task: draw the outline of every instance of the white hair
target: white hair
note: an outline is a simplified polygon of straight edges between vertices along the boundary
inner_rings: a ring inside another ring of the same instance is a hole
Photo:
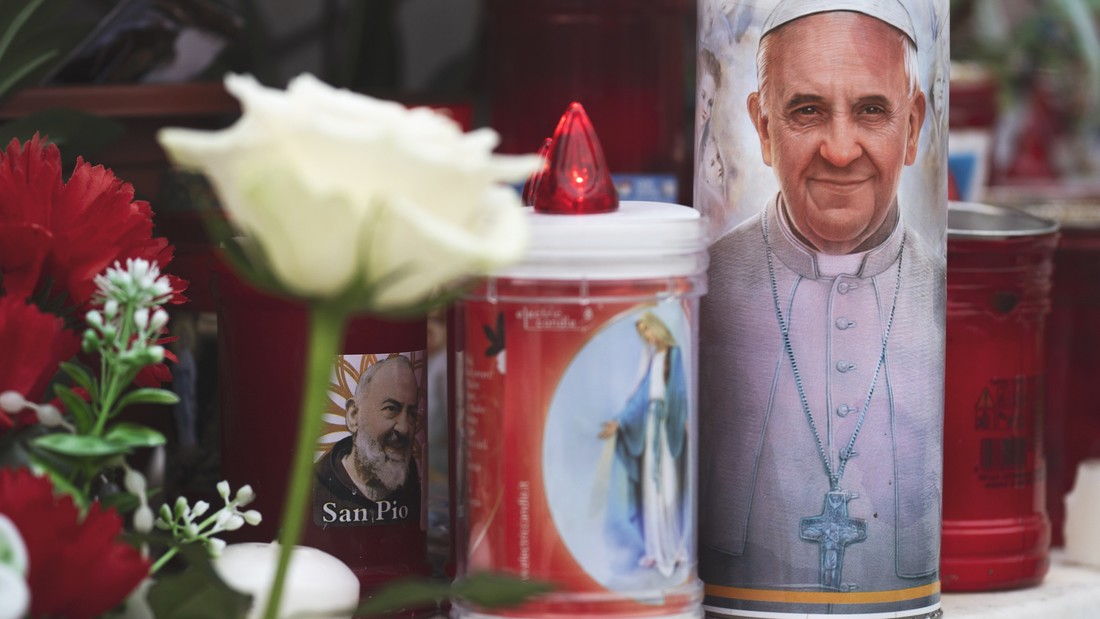
[[[903,32],[895,28],[899,43],[903,45],[904,52],[903,63],[909,84],[908,96],[911,98],[921,90],[917,44]],[[767,115],[766,94],[768,79],[767,73],[769,61],[768,56],[771,47],[772,35],[777,31],[773,30],[762,37],[759,44],[756,59],[759,99],[762,114]]]
[[[403,355],[395,355],[378,361],[368,367],[359,378],[354,391],[354,397],[357,399],[365,393],[374,376],[383,366],[393,362],[398,362],[407,367],[412,372],[414,372],[413,366],[411,360]]]

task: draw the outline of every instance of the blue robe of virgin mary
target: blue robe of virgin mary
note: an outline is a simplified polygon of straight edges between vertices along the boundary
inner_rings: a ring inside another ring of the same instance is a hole
[[[609,538],[613,546],[626,551],[614,559],[620,570],[632,569],[644,553],[642,490],[642,459],[645,448],[646,419],[650,406],[650,388],[651,372],[647,371],[616,419],[619,425],[616,438],[615,462],[611,470],[610,489],[606,524]],[[682,507],[680,511],[680,529],[683,534],[686,523],[687,507],[685,478],[686,468],[684,460],[688,414],[687,389],[680,346],[674,346],[669,349],[666,361],[668,365],[663,420],[670,453],[677,463]]]

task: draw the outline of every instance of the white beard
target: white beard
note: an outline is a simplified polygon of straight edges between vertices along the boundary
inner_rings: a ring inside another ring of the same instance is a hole
[[[367,482],[369,490],[374,490],[380,485],[386,492],[376,492],[379,496],[367,496],[373,500],[379,500],[405,484],[408,474],[408,452],[402,457],[394,458],[387,453],[380,442],[371,437],[364,436],[362,441],[357,441],[356,449],[352,450],[354,464],[361,478]]]

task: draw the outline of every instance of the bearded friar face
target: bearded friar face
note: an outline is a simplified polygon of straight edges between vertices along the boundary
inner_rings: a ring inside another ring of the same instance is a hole
[[[356,436],[353,457],[355,467],[361,479],[372,480],[388,494],[404,485],[409,471],[409,459],[411,452],[411,440],[407,435],[391,430],[385,434],[381,441],[361,431]]]
[[[354,434],[352,454],[345,465],[351,477],[371,500],[381,500],[403,486],[407,479],[412,451],[412,435],[419,404],[417,382],[410,363],[403,357],[393,357],[375,364],[357,386],[355,397],[348,401],[347,418],[348,429]]]

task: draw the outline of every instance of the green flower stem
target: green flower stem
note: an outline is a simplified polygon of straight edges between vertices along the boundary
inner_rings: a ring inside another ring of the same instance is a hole
[[[192,539],[184,540],[188,543],[199,542],[205,542],[214,534],[221,531],[205,530],[216,522],[218,514],[226,508],[224,507],[214,512],[198,525],[199,534]],[[165,564],[179,552],[179,546],[173,546],[166,551],[151,567],[149,573],[153,576]],[[183,527],[177,526],[179,525],[173,522],[172,527],[173,536],[180,540],[176,536],[176,532]],[[236,507],[237,504],[235,500],[226,505],[226,507],[232,506]]]
[[[149,571],[149,575],[154,575],[170,560],[179,552],[179,547],[172,547],[163,554],[151,567]]]
[[[264,614],[265,619],[277,618],[291,552],[300,539],[310,493],[313,467],[313,455],[322,426],[321,407],[325,399],[335,357],[338,353],[342,340],[347,314],[341,309],[323,304],[311,306],[309,314],[309,346],[306,369],[306,380],[301,403],[298,437],[292,466],[288,493],[284,505],[279,538],[279,556],[276,572]]]

